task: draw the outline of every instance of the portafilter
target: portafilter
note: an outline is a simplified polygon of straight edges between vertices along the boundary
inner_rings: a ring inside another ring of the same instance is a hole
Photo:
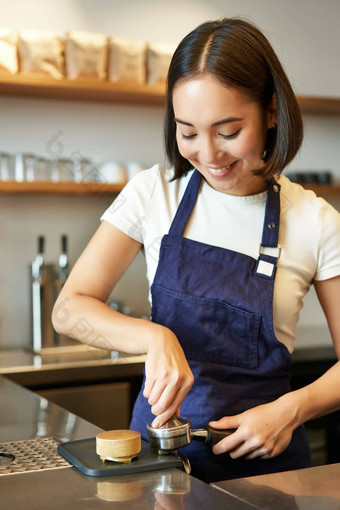
[[[175,452],[179,449],[191,444],[193,439],[201,441],[212,446],[235,431],[230,429],[217,429],[210,426],[200,429],[192,429],[190,420],[186,418],[180,417],[172,416],[169,421],[159,428],[152,427],[152,423],[147,424],[147,429],[151,451],[156,454],[161,455]]]

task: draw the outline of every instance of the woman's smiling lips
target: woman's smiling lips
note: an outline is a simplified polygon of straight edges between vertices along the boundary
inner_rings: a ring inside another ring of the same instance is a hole
[[[222,177],[228,174],[232,168],[236,165],[237,161],[234,161],[234,162],[230,164],[227,166],[220,168],[205,167],[206,171],[211,175],[215,177]]]

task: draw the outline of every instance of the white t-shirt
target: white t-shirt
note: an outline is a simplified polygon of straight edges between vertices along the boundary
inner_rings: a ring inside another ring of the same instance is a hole
[[[278,180],[281,186],[281,206],[279,240],[282,250],[278,263],[274,291],[273,315],[274,329],[278,340],[285,344],[291,353],[293,351],[295,336],[294,330],[299,318],[303,298],[308,291],[313,280],[324,280],[340,275],[340,214],[322,198],[316,197],[315,193],[289,181],[287,177],[281,175]],[[158,262],[160,243],[162,238],[168,231],[181,199],[191,176],[192,171],[180,179],[169,182],[173,174],[172,170],[164,170],[158,164],[150,169],[140,172],[130,181],[106,211],[101,218],[143,244],[147,268],[147,277],[150,287],[153,281]],[[245,254],[257,259],[262,232],[267,191],[251,196],[236,196],[216,191],[203,180],[192,214],[188,221],[183,236],[194,240],[221,247]]]

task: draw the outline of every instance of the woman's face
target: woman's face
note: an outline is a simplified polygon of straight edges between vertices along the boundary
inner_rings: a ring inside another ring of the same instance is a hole
[[[259,104],[246,97],[238,88],[228,88],[212,75],[207,74],[202,76],[189,79],[178,83],[173,92],[173,103],[176,126],[176,137],[179,150],[182,156],[189,161],[203,176],[210,186],[219,191],[234,195],[249,195],[258,193],[266,189],[266,184],[262,177],[254,176],[252,170],[259,168],[265,164],[262,159],[268,130],[276,124],[276,114],[274,109],[263,112]]]

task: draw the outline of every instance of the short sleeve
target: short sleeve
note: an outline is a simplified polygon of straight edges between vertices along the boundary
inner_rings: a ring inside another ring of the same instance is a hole
[[[159,164],[147,170],[142,171],[137,174],[131,179],[112,203],[108,209],[104,212],[100,219],[108,222],[116,227],[130,237],[143,244],[145,234],[144,227],[144,223],[149,203],[151,199],[159,171]]]
[[[340,275],[340,215],[338,211],[324,200],[323,199],[319,199],[321,203],[319,222],[319,245],[317,270],[314,279],[321,281]]]

